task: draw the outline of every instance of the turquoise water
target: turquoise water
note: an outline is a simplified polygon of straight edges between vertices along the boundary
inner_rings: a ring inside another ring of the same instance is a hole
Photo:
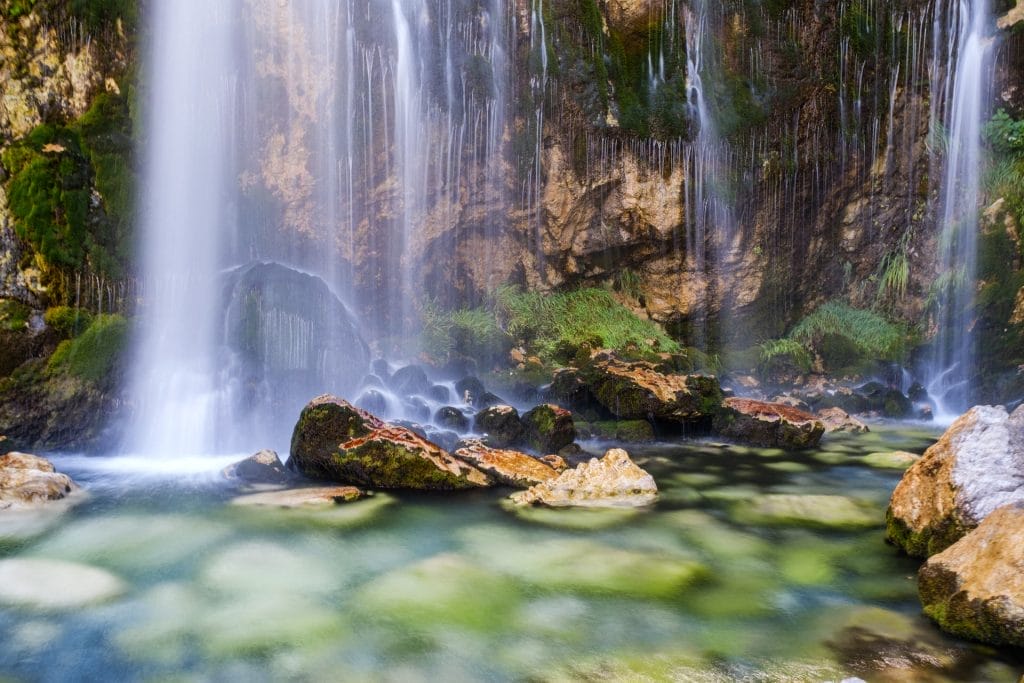
[[[655,509],[642,511],[506,510],[501,490],[454,496],[382,495],[320,513],[253,510],[228,504],[238,492],[215,474],[225,460],[192,462],[167,470],[134,461],[56,457],[54,462],[90,489],[91,498],[47,528],[6,525],[0,558],[60,560],[103,570],[119,579],[118,588],[99,603],[71,608],[50,604],[43,598],[0,609],[0,680],[421,681],[703,680],[828,681],[856,675],[867,680],[1017,680],[1024,668],[1020,655],[946,638],[917,614],[915,561],[901,557],[882,541],[885,504],[901,473],[864,466],[863,455],[885,450],[923,451],[937,436],[932,431],[881,426],[869,435],[829,437],[819,450],[800,454],[699,442],[631,448],[636,461],[654,474],[663,493]]]

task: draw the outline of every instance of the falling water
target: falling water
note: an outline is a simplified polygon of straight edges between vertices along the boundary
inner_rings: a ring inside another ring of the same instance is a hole
[[[127,435],[127,449],[161,455],[201,453],[212,443],[220,390],[217,376],[216,345],[219,300],[216,279],[225,226],[231,222],[230,175],[232,100],[235,89],[230,20],[235,11],[232,3],[199,2],[156,2],[153,21],[162,29],[153,32],[147,82],[156,84],[148,109],[149,142],[145,170],[145,195],[142,202],[143,220],[142,268],[147,275],[143,316],[137,348],[132,394],[138,413]]]
[[[948,20],[947,66],[949,77],[945,110],[939,119],[947,135],[945,170],[941,191],[939,261],[939,273],[935,287],[937,298],[937,335],[928,369],[930,395],[937,401],[940,415],[961,411],[970,400],[971,382],[975,365],[972,329],[973,284],[975,280],[979,202],[979,187],[982,161],[981,130],[989,99],[989,64],[993,47],[992,19],[988,0],[960,0],[950,10]]]
[[[430,253],[424,245],[457,225],[458,212],[477,201],[478,233],[489,246],[504,224],[505,174],[499,159],[504,152],[509,46],[505,3],[462,0],[348,0],[344,2],[245,0],[217,3],[186,1],[154,4],[147,82],[152,84],[141,256],[146,279],[132,380],[135,417],[125,436],[127,451],[164,455],[282,446],[303,402],[321,392],[354,396],[369,369],[369,351],[361,336],[382,338],[381,349],[414,356],[417,309],[427,297],[445,297],[449,279],[438,276],[448,254]],[[486,252],[476,261],[486,273],[490,256]],[[457,235],[439,243],[457,244]]]

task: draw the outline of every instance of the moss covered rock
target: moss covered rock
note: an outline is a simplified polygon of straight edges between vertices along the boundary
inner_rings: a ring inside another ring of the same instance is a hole
[[[956,542],[998,508],[1006,504],[1024,502],[1024,407],[1019,407],[1011,416],[1000,406],[976,406],[956,420],[936,443],[927,450],[922,458],[908,469],[894,491],[887,512],[887,539],[912,556],[926,557],[941,551]]]
[[[765,494],[738,500],[733,505],[733,517],[741,523],[775,526],[802,526],[814,528],[849,530],[863,529],[881,526],[881,514],[873,506],[864,502],[843,496],[832,495]]]
[[[609,351],[595,352],[580,371],[595,398],[616,417],[627,419],[652,419],[681,423],[709,421],[717,412],[723,398],[718,380],[715,376],[667,374],[660,372],[654,364],[642,361],[624,362]]]
[[[371,414],[338,397],[326,394],[313,399],[305,406],[293,431],[288,467],[313,479],[330,479],[333,472],[333,456],[337,453],[339,445],[354,438],[364,436],[374,430],[384,426],[383,422]]]
[[[806,449],[817,445],[825,430],[824,424],[813,415],[789,406],[741,398],[729,398],[724,401],[721,409],[714,419],[714,430],[723,436],[765,448]]]
[[[478,469],[452,456],[435,444],[402,427],[384,426],[367,434],[342,443],[329,458],[330,479],[372,488],[427,490],[458,490],[484,487],[491,484],[490,479]]]
[[[616,441],[628,443],[645,443],[655,440],[654,427],[647,420],[609,420],[586,423],[576,423],[578,435],[582,438],[591,438]]]
[[[919,571],[919,595],[926,614],[945,630],[956,635],[993,644],[1024,647],[1024,508],[1010,504],[993,512],[975,529],[951,546],[930,558]]]
[[[540,453],[555,453],[574,442],[576,435],[572,412],[553,404],[544,404],[534,408],[523,415],[521,421],[523,428],[523,438],[526,444]]]
[[[518,412],[514,407],[506,405],[496,405],[485,408],[477,413],[474,420],[474,428],[478,433],[485,434],[488,445],[499,448],[504,448],[518,443],[523,433],[523,427]]]

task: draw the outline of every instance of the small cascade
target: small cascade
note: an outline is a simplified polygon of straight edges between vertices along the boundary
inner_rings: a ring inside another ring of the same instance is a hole
[[[940,227],[938,277],[933,288],[936,302],[935,323],[937,332],[927,371],[929,394],[936,400],[939,419],[960,413],[971,402],[971,382],[975,367],[975,352],[972,332],[974,291],[976,272],[980,185],[983,158],[982,125],[987,116],[990,97],[990,65],[994,43],[992,15],[988,0],[960,0],[949,7],[945,25],[946,73],[944,96],[932,121],[933,129],[945,142],[944,172],[940,196],[939,223]]]

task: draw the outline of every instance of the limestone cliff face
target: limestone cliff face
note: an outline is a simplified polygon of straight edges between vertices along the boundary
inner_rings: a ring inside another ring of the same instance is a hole
[[[119,20],[99,29],[73,14],[67,3],[48,0],[37,1],[31,11],[16,8],[21,5],[5,0],[0,0],[0,109],[0,152],[44,123],[61,125],[78,118],[88,109],[97,93],[105,91],[119,92],[118,80],[132,64],[131,42]],[[4,188],[6,170],[0,168],[0,299],[14,299],[36,307],[46,302],[46,288],[31,248],[15,235]]]

